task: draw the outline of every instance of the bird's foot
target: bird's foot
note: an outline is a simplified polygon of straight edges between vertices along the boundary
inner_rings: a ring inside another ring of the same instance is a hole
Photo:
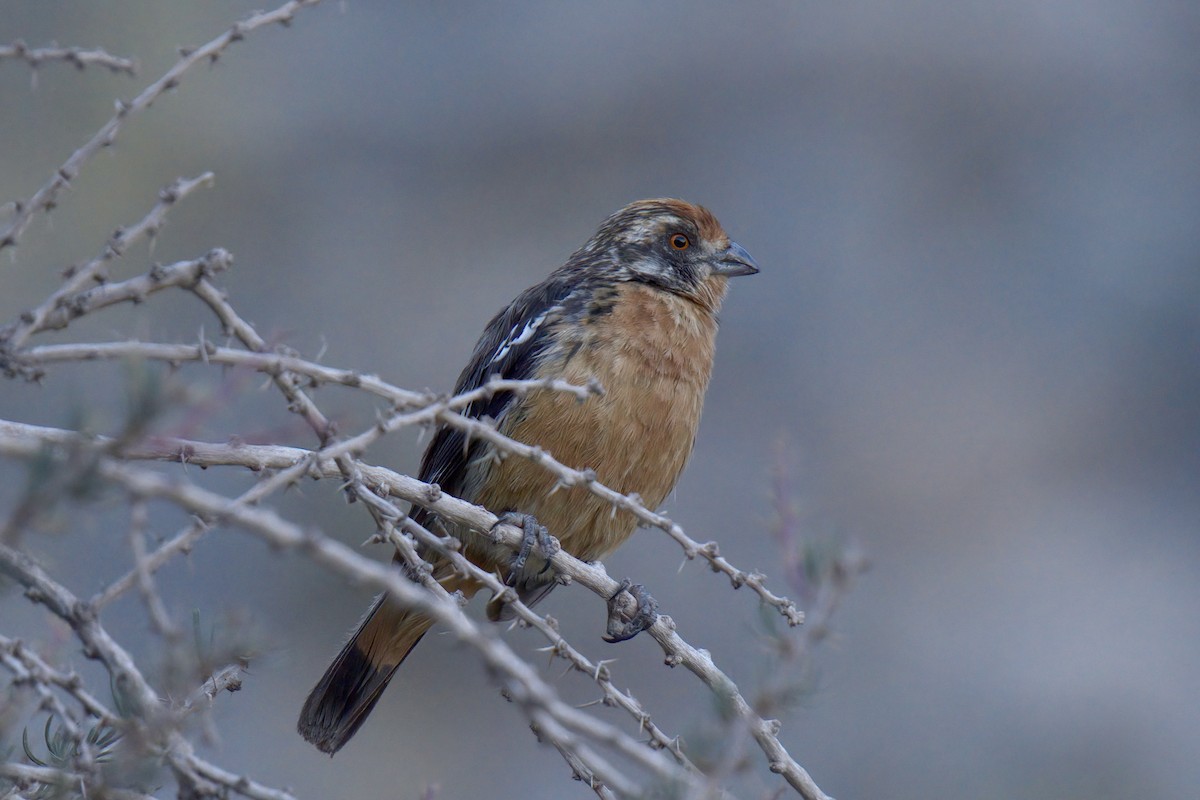
[[[550,568],[550,559],[561,549],[557,539],[551,536],[547,528],[539,524],[534,516],[510,511],[500,515],[495,525],[510,524],[522,528],[523,535],[520,547],[510,562],[507,582],[509,586],[515,586],[535,545],[547,563],[539,574]]]
[[[606,642],[614,643],[630,639],[653,625],[657,620],[657,603],[643,585],[631,583],[628,579],[623,579],[617,591],[608,600],[609,612],[606,635],[602,637]]]

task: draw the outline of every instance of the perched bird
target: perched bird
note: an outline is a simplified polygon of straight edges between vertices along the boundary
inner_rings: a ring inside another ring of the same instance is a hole
[[[648,508],[656,508],[672,490],[692,450],[713,361],[718,312],[730,277],[757,273],[757,266],[745,249],[730,240],[714,216],[704,208],[673,198],[634,202],[609,217],[587,243],[542,282],[526,290],[488,323],[455,387],[456,393],[472,390],[496,375],[512,379],[561,379],[580,386],[598,380],[604,393],[581,402],[575,396],[542,388],[520,396],[507,391],[472,403],[463,413],[474,418],[490,417],[504,435],[542,448],[570,467],[593,470],[600,482],[622,493],[637,493]],[[424,453],[419,477],[523,527],[525,542],[517,556],[477,533],[446,526],[463,543],[466,556],[484,568],[500,572],[525,603],[537,603],[557,585],[553,572],[546,569],[552,534],[566,551],[583,560],[602,559],[630,537],[637,525],[634,515],[617,509],[580,486],[554,491],[557,477],[539,465],[522,458],[497,458],[492,445],[442,424]],[[398,667],[432,623],[381,595],[307,698],[297,727],[303,737],[330,755],[340,749],[362,724]],[[480,587],[429,552],[435,575],[449,590],[471,595]],[[629,627],[609,623],[610,641],[631,637],[653,621],[644,615]],[[492,620],[505,617],[502,601],[492,600],[487,611]],[[417,507],[413,519],[427,525],[438,522],[431,513]],[[633,587],[643,611],[653,611],[652,601]]]

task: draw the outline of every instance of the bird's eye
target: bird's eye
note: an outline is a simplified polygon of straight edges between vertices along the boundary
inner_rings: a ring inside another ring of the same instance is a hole
[[[669,239],[670,246],[675,250],[680,251],[686,250],[690,245],[690,241],[688,237],[681,233],[674,233]]]

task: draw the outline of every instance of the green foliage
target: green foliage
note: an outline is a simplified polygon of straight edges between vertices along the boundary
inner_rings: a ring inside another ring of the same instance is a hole
[[[89,728],[82,742],[76,739],[66,724],[55,724],[56,716],[52,712],[47,719],[43,732],[43,738],[48,755],[45,761],[34,755],[30,746],[28,727],[22,733],[22,745],[26,758],[37,766],[68,770],[83,753],[85,743],[95,763],[106,763],[112,761],[114,749],[121,736],[113,727],[102,721],[98,721]]]

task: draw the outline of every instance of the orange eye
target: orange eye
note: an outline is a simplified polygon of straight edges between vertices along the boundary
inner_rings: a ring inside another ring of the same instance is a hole
[[[690,241],[688,237],[681,233],[675,233],[669,238],[670,245],[674,250],[681,251],[686,250],[690,245]]]

